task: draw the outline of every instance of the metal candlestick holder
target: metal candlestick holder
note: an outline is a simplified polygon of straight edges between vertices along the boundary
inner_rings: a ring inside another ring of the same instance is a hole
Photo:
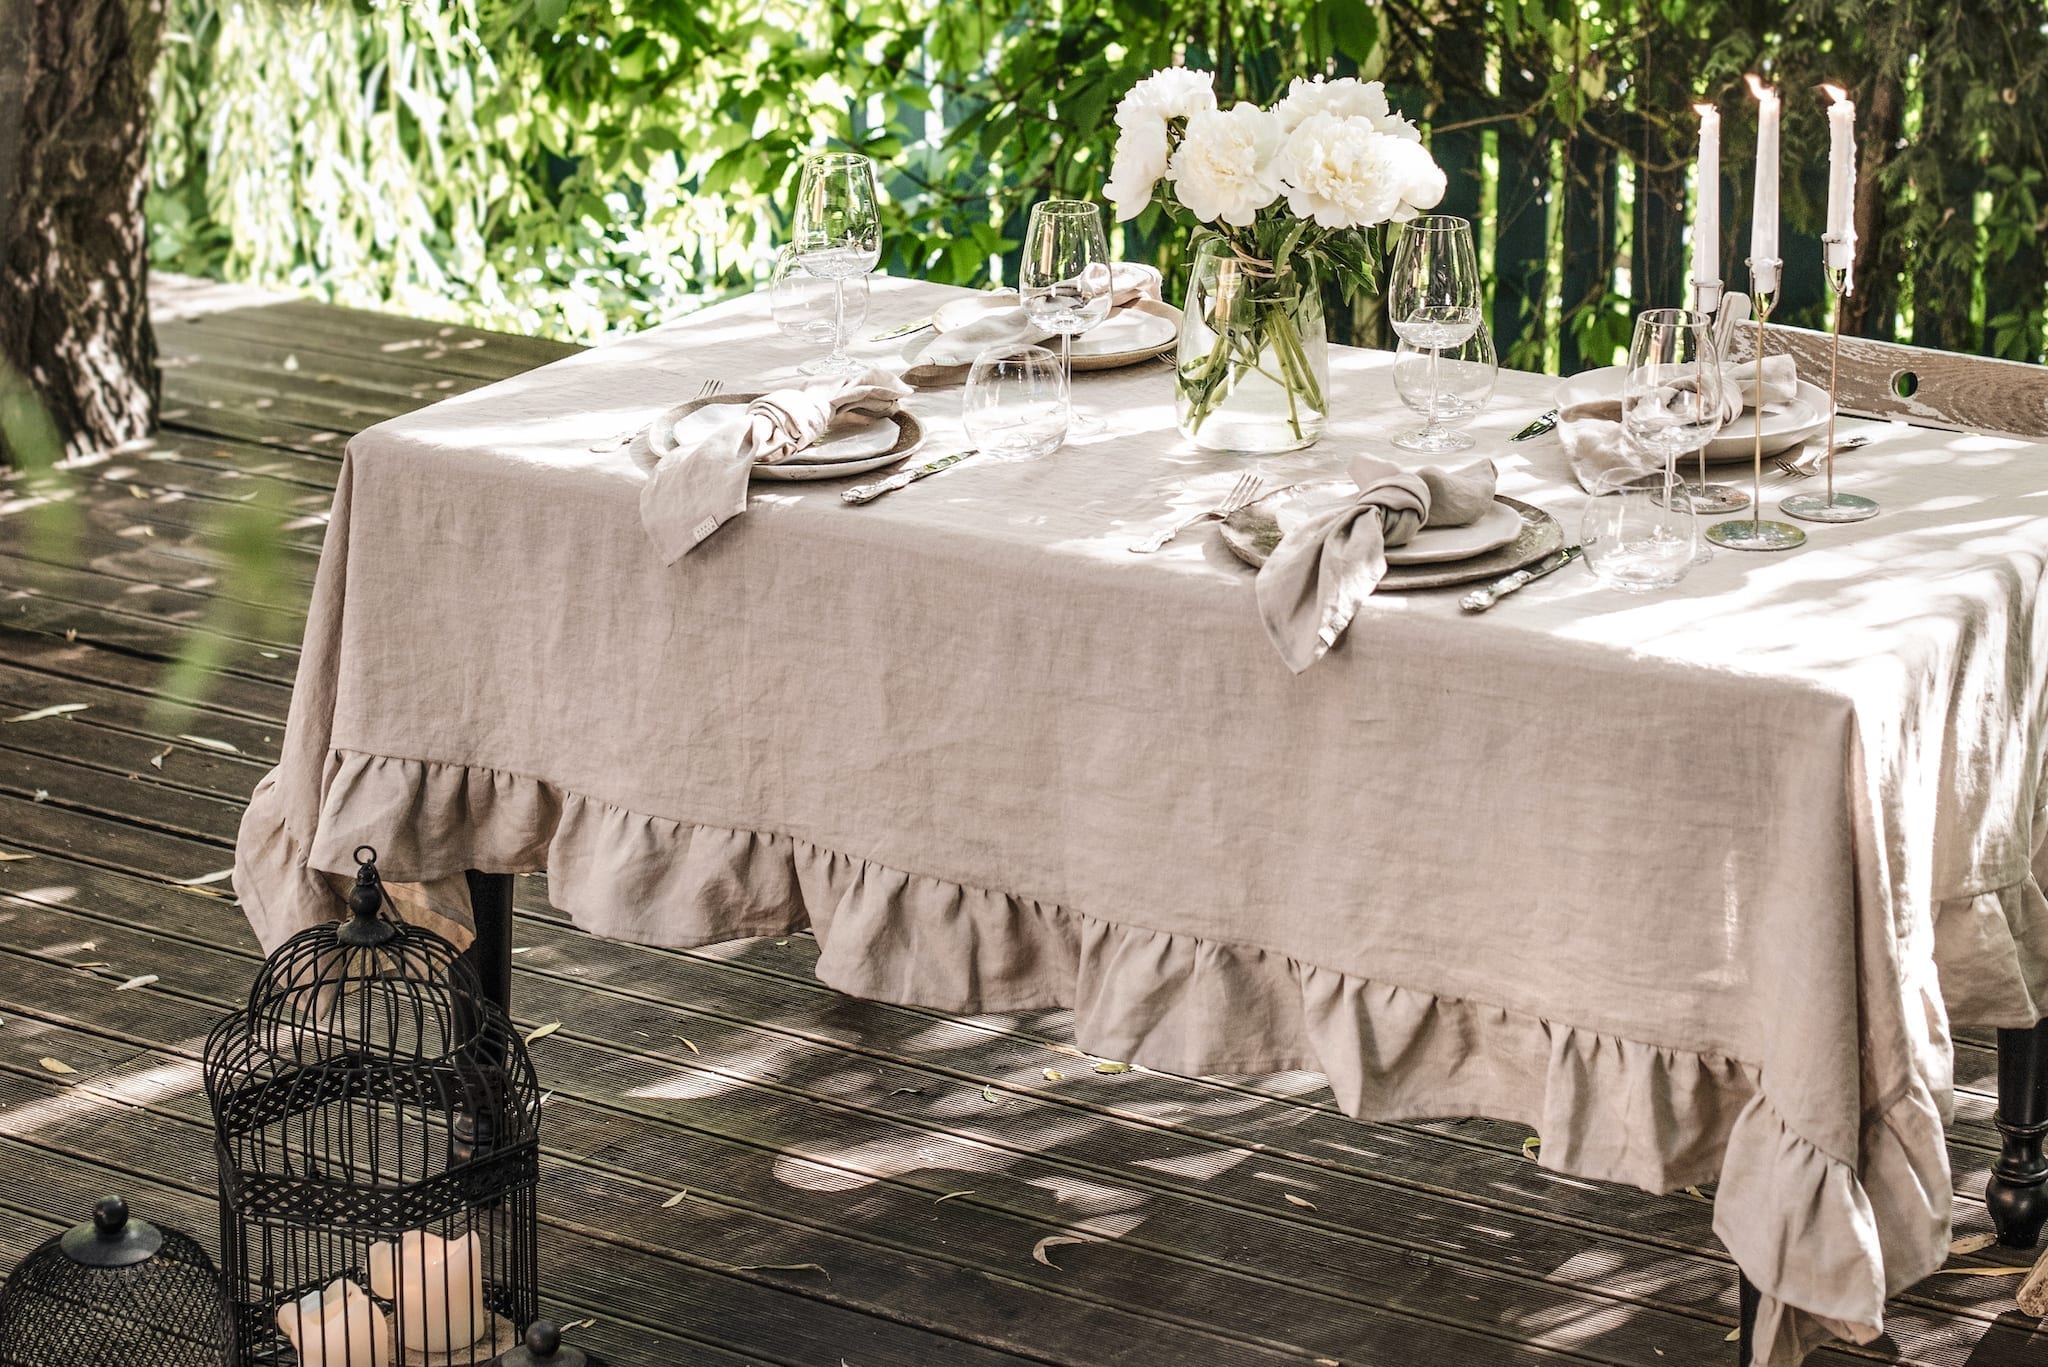
[[[1739,511],[1750,505],[1750,497],[1734,486],[1708,482],[1706,443],[1702,443],[1697,455],[1699,474],[1697,482],[1680,485],[1680,489],[1696,514],[1723,514]],[[1722,304],[1723,282],[1718,279],[1707,281],[1693,279],[1694,310],[1711,318],[1716,317]],[[1701,552],[1702,558],[1710,554],[1703,545]]]
[[[1781,260],[1751,260],[1753,297],[1756,331],[1756,426],[1751,517],[1720,522],[1709,527],[1705,535],[1714,543],[1731,549],[1755,551],[1780,551],[1796,548],[1806,541],[1806,533],[1790,523],[1761,519],[1763,378],[1768,318],[1775,303],[1776,287]],[[1767,279],[1772,287],[1766,290],[1761,283]]]
[[[1847,269],[1829,264],[1826,268],[1830,289],[1834,296],[1832,315],[1829,399],[1825,461],[1826,495],[1800,494],[1782,500],[1778,506],[1783,513],[1802,520],[1825,523],[1847,523],[1869,519],[1879,511],[1878,504],[1869,498],[1835,492],[1836,414],[1841,325],[1845,301],[1854,291],[1853,277]],[[1845,241],[1841,235],[1829,234],[1822,238],[1831,259],[1833,248]]]

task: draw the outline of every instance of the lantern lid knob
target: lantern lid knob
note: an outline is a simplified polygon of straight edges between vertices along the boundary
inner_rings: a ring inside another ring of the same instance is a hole
[[[560,1330],[552,1321],[536,1320],[527,1327],[523,1339],[523,1346],[513,1350],[501,1360],[505,1367],[599,1367],[595,1361],[575,1347],[562,1347]]]
[[[353,947],[370,948],[386,944],[399,933],[396,924],[380,915],[387,899],[376,864],[377,853],[374,847],[363,845],[353,852],[358,864],[353,887],[347,899],[352,918],[335,933],[340,942]]]
[[[86,1267],[113,1268],[132,1266],[154,1256],[162,1246],[162,1234],[146,1221],[131,1220],[127,1203],[120,1196],[111,1196],[96,1202],[91,1223],[78,1225],[65,1233],[60,1242],[61,1249],[74,1262]]]

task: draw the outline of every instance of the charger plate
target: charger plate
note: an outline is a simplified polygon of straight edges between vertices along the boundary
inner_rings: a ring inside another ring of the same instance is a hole
[[[754,464],[751,474],[752,479],[775,481],[810,481],[834,479],[864,473],[901,461],[917,449],[925,434],[915,416],[900,409],[895,415],[871,425],[886,429],[880,432],[860,432],[822,442],[811,451],[829,455],[836,447],[846,451],[845,459],[789,461],[772,465]],[[692,414],[712,405],[745,405],[762,395],[755,393],[715,395],[681,404],[657,417],[647,431],[646,440],[656,462],[676,447],[678,428]],[[888,436],[887,428],[894,428],[893,439]]]
[[[1453,586],[1502,576],[1547,556],[1566,545],[1561,525],[1545,509],[1502,495],[1495,502],[1515,515],[1518,527],[1511,539],[1463,559],[1390,565],[1378,588],[1384,591],[1415,590]],[[1320,503],[1329,495],[1356,489],[1349,481],[1315,481],[1282,488],[1257,500],[1222,521],[1220,529],[1225,545],[1251,566],[1262,567],[1283,536],[1289,507],[1296,503]]]

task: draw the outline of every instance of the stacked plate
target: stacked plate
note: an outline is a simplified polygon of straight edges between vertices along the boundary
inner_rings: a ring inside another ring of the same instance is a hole
[[[1826,426],[1829,405],[1826,391],[1804,381],[1797,382],[1794,396],[1785,402],[1769,404],[1761,411],[1748,408],[1708,443],[1705,454],[1709,464],[1754,459],[1759,426],[1762,430],[1762,453],[1768,457],[1787,451],[1819,433]],[[1557,406],[1562,411],[1586,403],[1619,401],[1622,397],[1626,368],[1615,366],[1589,370],[1564,381],[1557,392]]]
[[[1424,528],[1405,545],[1387,548],[1388,573],[1378,585],[1381,590],[1419,589],[1450,586],[1504,575],[1547,556],[1564,545],[1563,529],[1547,511],[1503,496],[1483,516],[1464,526]],[[1262,566],[1287,533],[1303,521],[1358,498],[1358,487],[1350,480],[1325,480],[1294,485],[1270,493],[1222,521],[1222,537],[1233,552],[1255,567]]]
[[[753,479],[792,481],[836,479],[875,470],[908,457],[923,441],[923,427],[913,415],[900,411],[889,418],[863,418],[830,426],[820,440],[785,462],[753,465]],[[719,427],[743,422],[745,409],[759,394],[722,394],[680,405],[660,415],[648,428],[647,439],[656,461],[680,447],[693,446],[714,434]]]
[[[1143,300],[1117,311],[1095,327],[1076,336],[1072,345],[1072,367],[1077,371],[1116,369],[1149,360],[1177,344],[1182,315],[1179,309],[1159,301]],[[1002,290],[953,299],[932,314],[933,329],[942,333],[956,330],[994,314],[1017,310],[1022,304],[1015,290]],[[1056,338],[1045,344],[1056,350],[1059,342]]]

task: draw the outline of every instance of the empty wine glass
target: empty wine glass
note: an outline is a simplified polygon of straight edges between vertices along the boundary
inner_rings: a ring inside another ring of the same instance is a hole
[[[880,250],[880,220],[873,162],[859,154],[831,153],[809,156],[803,166],[794,218],[792,254],[809,275],[834,282],[834,317],[832,353],[798,368],[806,374],[844,374],[860,370],[862,365],[846,354],[845,281],[865,274],[878,262]]]
[[[1468,424],[1490,401],[1498,375],[1498,362],[1488,329],[1477,326],[1464,341],[1453,346],[1425,349],[1404,338],[1397,345],[1393,371],[1395,390],[1406,405],[1424,416],[1425,426],[1418,435],[1423,444],[1415,449],[1445,451],[1469,448],[1473,439],[1452,429]]]
[[[1731,487],[1706,482],[1706,445],[1725,423],[1727,391],[1712,316],[1694,310],[1665,308],[1646,311],[1637,317],[1623,385],[1623,427],[1628,440],[1638,449],[1673,471],[1686,453],[1699,451],[1699,482],[1676,485],[1675,495],[1688,500],[1695,512],[1732,512],[1748,505],[1748,496]]]
[[[830,343],[839,324],[839,290],[844,288],[843,325],[850,332],[860,327],[866,318],[870,291],[866,274],[835,281],[812,275],[789,245],[778,250],[770,288],[771,315],[779,331],[789,337],[821,344]]]
[[[1068,432],[1070,407],[1064,374],[1056,357],[1048,349],[1036,345],[995,346],[982,353],[972,365],[965,389],[962,424],[984,458],[1008,461],[1028,460],[1048,455],[1062,444]]]
[[[1441,352],[1463,345],[1481,325],[1481,280],[1469,221],[1450,215],[1421,215],[1406,223],[1389,272],[1386,295],[1389,320],[1398,337],[1430,355],[1431,387],[1441,382]],[[1421,430],[1395,436],[1394,444],[1413,451],[1442,453],[1460,450],[1472,444],[1467,436],[1429,424]],[[1434,397],[1420,409],[1429,414],[1439,407]]]
[[[1645,472],[1627,468],[1609,469],[1594,479],[1581,520],[1580,541],[1590,570],[1605,584],[1629,592],[1645,592],[1679,583],[1693,564],[1697,533],[1695,513],[1683,496],[1674,496],[1675,476],[1667,469]]]
[[[1034,204],[1028,221],[1019,280],[1020,293],[1025,314],[1039,327],[1061,336],[1061,368],[1071,397],[1071,339],[1101,323],[1111,311],[1112,293],[1107,243],[1100,206],[1085,201],[1049,200]],[[1069,429],[1081,433],[1101,430],[1102,420],[1077,414]]]

